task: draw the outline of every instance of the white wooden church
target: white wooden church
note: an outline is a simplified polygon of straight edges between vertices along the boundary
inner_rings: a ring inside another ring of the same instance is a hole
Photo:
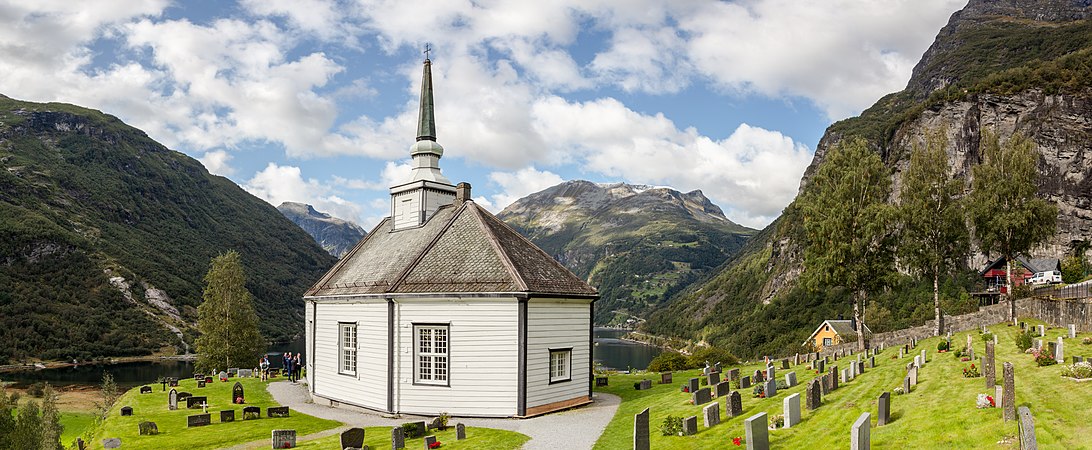
[[[412,168],[408,182],[391,187],[391,216],[382,221],[306,293],[307,384],[316,403],[354,406],[387,413],[495,417],[528,417],[592,402],[592,304],[598,297],[596,290],[469,198],[470,184],[453,185],[441,172],[438,164],[444,150],[436,141],[430,60],[424,61],[418,138],[411,148]]]

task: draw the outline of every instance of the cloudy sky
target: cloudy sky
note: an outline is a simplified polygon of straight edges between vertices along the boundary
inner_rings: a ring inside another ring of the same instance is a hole
[[[438,141],[446,148],[441,166],[450,180],[471,182],[478,202],[496,211],[522,196],[570,179],[674,186],[685,191],[701,189],[735,221],[753,227],[766,226],[792,199],[820,135],[831,122],[858,114],[882,95],[904,88],[914,64],[963,0],[736,0],[526,0],[336,0],[142,1],[0,0],[0,93],[21,100],[70,102],[113,114],[171,148],[184,152],[268,202],[301,201],[369,228],[388,212],[388,187],[408,177],[408,147],[414,142],[423,46],[432,43]]]

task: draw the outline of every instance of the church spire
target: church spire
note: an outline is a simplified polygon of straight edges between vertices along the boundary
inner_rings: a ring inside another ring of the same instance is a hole
[[[426,44],[426,58],[423,65],[423,74],[420,101],[419,123],[418,130],[417,141],[425,140],[436,141],[433,92],[431,68],[431,62],[428,57],[428,53],[432,49]]]

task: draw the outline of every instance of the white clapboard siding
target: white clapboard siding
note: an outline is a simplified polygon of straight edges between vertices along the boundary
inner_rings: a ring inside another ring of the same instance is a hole
[[[314,366],[311,380],[315,395],[353,405],[382,410],[387,409],[387,369],[388,355],[387,350],[388,334],[387,330],[388,306],[385,300],[380,299],[354,303],[320,303],[316,305],[317,311],[314,355],[307,358]],[[357,322],[357,375],[338,374],[339,354],[339,324],[345,322]]]
[[[590,362],[590,308],[588,300],[579,301],[546,299],[531,299],[528,304],[527,381],[527,408],[589,396]],[[550,384],[549,377],[550,349],[565,348],[572,348],[570,381]]]
[[[515,298],[441,299],[398,300],[396,306],[398,353],[396,410],[401,413],[432,415],[445,412],[458,416],[513,416],[517,414],[518,390],[518,304]],[[450,386],[414,385],[413,323],[450,323],[449,340],[449,368]]]

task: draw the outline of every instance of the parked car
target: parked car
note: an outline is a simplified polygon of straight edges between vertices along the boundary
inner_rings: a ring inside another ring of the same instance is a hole
[[[1045,271],[1043,272],[1037,272],[1030,278],[1029,283],[1035,285],[1054,284],[1062,282],[1062,277],[1060,271]]]

